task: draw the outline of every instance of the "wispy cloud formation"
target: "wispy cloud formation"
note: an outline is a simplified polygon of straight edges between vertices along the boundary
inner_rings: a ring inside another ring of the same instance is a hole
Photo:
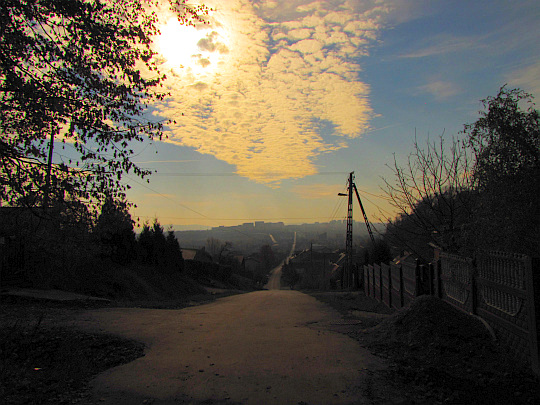
[[[425,85],[419,87],[418,90],[422,93],[427,93],[432,95],[435,99],[440,100],[444,100],[449,98],[455,95],[460,93],[461,90],[457,84],[448,81],[440,80],[432,80]]]
[[[342,0],[308,2],[291,0],[261,1],[236,0],[207,5],[217,9],[211,16],[211,27],[197,43],[199,52],[192,54],[190,64],[170,71],[167,86],[173,96],[157,107],[160,116],[177,119],[177,123],[170,126],[169,141],[196,149],[200,153],[209,154],[237,167],[237,173],[258,182],[276,185],[283,179],[304,177],[318,172],[313,162],[320,154],[346,147],[348,138],[356,138],[369,129],[369,121],[373,114],[368,98],[369,86],[359,80],[359,58],[367,54],[370,45],[376,37],[387,9],[376,5],[376,1],[366,3],[361,7],[354,2]]]
[[[509,85],[513,87],[518,87],[530,93],[538,99],[540,96],[540,61],[537,62],[519,69],[515,70],[507,75],[507,80]]]
[[[444,35],[441,35],[431,38],[425,43],[418,46],[418,49],[407,52],[399,56],[401,58],[421,58],[452,53],[475,50],[476,49],[486,47],[482,43],[482,38],[470,37],[461,37]]]

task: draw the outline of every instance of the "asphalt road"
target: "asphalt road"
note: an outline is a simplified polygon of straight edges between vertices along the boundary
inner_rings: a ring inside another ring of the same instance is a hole
[[[135,404],[139,403],[168,404],[188,403],[223,404],[329,404],[372,403],[373,397],[380,397],[386,389],[373,379],[373,371],[384,367],[380,359],[373,356],[352,339],[345,335],[330,331],[326,326],[340,321],[339,314],[312,297],[296,291],[274,290],[256,292],[228,297],[207,305],[177,310],[162,310],[127,308],[108,308],[84,312],[75,322],[80,329],[105,331],[144,342],[147,346],[146,355],[130,363],[109,370],[99,375],[92,383],[92,404]]]
[[[296,246],[296,233],[295,231],[293,243],[289,254],[286,259],[282,261],[279,265],[270,271],[268,283],[264,287],[269,290],[279,290],[281,287],[281,280],[282,268],[285,263],[293,256]]]

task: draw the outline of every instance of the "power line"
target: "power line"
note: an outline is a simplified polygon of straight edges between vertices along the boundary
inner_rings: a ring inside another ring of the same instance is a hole
[[[188,210],[198,215],[208,219],[213,219],[201,213],[177,201],[172,199],[165,195],[149,187],[143,183],[140,182],[134,179],[130,176],[126,176],[134,182],[142,186],[164,198],[169,200],[182,207],[183,208]]]

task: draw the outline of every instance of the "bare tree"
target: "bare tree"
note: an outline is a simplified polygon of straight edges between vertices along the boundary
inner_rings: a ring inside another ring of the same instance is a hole
[[[453,137],[449,145],[442,135],[437,142],[427,139],[425,146],[421,146],[415,136],[414,148],[405,165],[400,164],[395,155],[393,165],[389,166],[394,174],[391,180],[384,178],[384,191],[388,196],[392,205],[399,210],[398,218],[390,221],[387,228],[387,237],[393,245],[405,247],[424,257],[429,254],[428,242],[436,244],[445,250],[457,252],[466,247],[467,226],[470,222],[473,210],[474,186],[471,171],[472,166],[471,153],[463,141]]]

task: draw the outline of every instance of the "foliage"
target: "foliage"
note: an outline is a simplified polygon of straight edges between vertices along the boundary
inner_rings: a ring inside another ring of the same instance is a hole
[[[393,259],[388,241],[384,238],[377,238],[374,243],[369,244],[368,248],[365,252],[365,264],[381,263],[382,262],[387,263]]]
[[[133,260],[135,243],[135,234],[133,228],[134,223],[128,210],[128,203],[124,200],[115,200],[111,197],[107,197],[102,207],[101,213],[93,230],[93,234],[101,249],[101,256],[112,259],[115,263],[126,264]]]
[[[178,271],[183,271],[183,258],[180,245],[174,233],[174,231],[172,228],[167,231],[166,242],[167,250],[166,248],[167,256],[167,261],[169,265],[174,267]]]
[[[506,250],[537,256],[540,243],[540,138],[540,114],[534,107],[532,96],[518,89],[508,89],[503,86],[495,97],[489,97],[482,101],[485,111],[480,111],[480,118],[472,124],[465,125],[462,135],[466,135],[463,141],[454,140],[449,148],[445,147],[442,137],[439,145],[429,143],[422,149],[415,141],[415,148],[404,168],[394,158],[394,182],[385,180],[387,194],[399,212],[398,217],[389,221],[386,236],[392,245],[401,247],[425,258],[429,253],[428,243],[437,245],[445,251],[469,254],[480,248]]]
[[[61,200],[67,195],[71,200],[93,201],[95,209],[108,195],[121,198],[128,187],[122,180],[124,172],[143,177],[150,173],[131,161],[133,143],[162,136],[162,124],[145,118],[146,105],[164,98],[166,94],[156,91],[166,76],[158,71],[151,45],[152,36],[158,34],[157,17],[149,0],[118,0],[113,2],[92,0],[3,0],[0,6],[0,131],[0,200],[13,205],[24,204],[47,205],[50,194]],[[193,25],[204,22],[202,15],[208,13],[208,8],[202,6],[190,7],[182,0],[170,0],[170,9],[177,13],[181,23]],[[55,142],[61,142],[66,150],[60,161],[52,162]]]
[[[171,228],[167,233],[166,237],[163,228],[156,217],[151,227],[146,221],[137,241],[139,254],[139,259],[143,264],[150,265],[158,269],[165,269],[177,271],[182,271],[184,268],[184,263],[179,243]]]
[[[479,201],[475,214],[476,219],[475,230],[476,239],[481,242],[481,247],[501,249],[533,254],[537,254],[540,243],[540,185],[538,181],[540,177],[540,113],[534,107],[532,96],[518,89],[509,89],[502,87],[496,97],[489,97],[482,101],[485,111],[480,111],[480,118],[473,124],[465,125],[464,131],[475,154],[474,177],[479,194]]]

